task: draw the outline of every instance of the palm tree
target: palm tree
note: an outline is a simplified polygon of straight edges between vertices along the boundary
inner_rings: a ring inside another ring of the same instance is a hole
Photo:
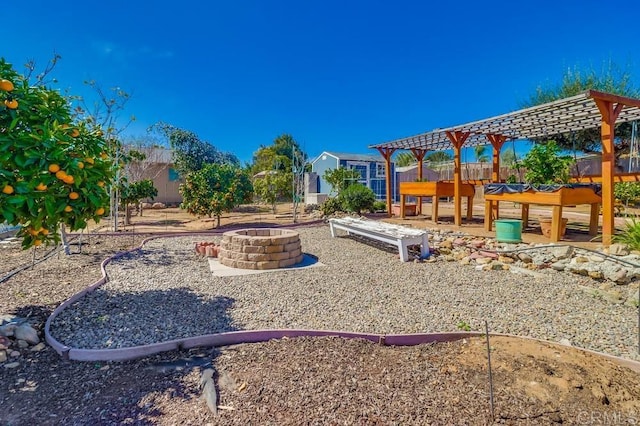
[[[417,162],[412,152],[401,152],[396,156],[395,161],[395,162],[398,167],[402,167],[411,165]]]
[[[477,162],[484,163],[488,162],[489,161],[489,157],[486,152],[486,145],[479,145],[474,147],[474,152]]]

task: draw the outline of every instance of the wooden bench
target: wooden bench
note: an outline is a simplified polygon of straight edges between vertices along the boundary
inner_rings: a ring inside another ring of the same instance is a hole
[[[354,234],[384,242],[398,247],[401,261],[405,262],[409,260],[408,251],[408,246],[413,245],[421,245],[421,257],[428,257],[429,251],[427,232],[423,230],[419,230],[389,223],[358,218],[346,217],[344,218],[335,218],[329,219],[330,228],[332,237],[336,237],[336,229],[344,230],[349,234]]]

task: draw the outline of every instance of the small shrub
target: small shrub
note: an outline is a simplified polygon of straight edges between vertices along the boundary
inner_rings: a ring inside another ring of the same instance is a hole
[[[466,321],[462,320],[458,322],[457,327],[459,330],[466,331],[471,331],[471,326]]]
[[[334,198],[329,198],[322,203],[320,207],[321,213],[322,211],[323,216],[330,216],[339,211],[343,211],[342,204],[342,200],[338,197],[332,197]]]
[[[516,175],[512,174],[510,174],[506,179],[506,183],[509,184],[513,184],[517,183],[517,179]]]
[[[340,198],[342,198],[342,205],[345,210],[359,214],[364,210],[372,211],[375,201],[376,201],[374,192],[369,188],[361,184],[351,184],[340,193]]]
[[[637,218],[632,217],[630,222],[627,222],[626,229],[619,234],[613,235],[613,241],[627,245],[631,250],[640,250],[640,222],[635,219]]]
[[[632,205],[636,203],[640,200],[640,182],[617,182],[614,186],[614,193],[615,199],[619,200],[626,206]]]
[[[387,210],[387,206],[386,202],[382,201],[375,201],[373,205],[372,212],[386,211]]]

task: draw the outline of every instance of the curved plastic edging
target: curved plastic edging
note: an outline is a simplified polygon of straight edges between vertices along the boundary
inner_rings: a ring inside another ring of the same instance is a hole
[[[176,233],[154,236],[143,240],[139,247],[119,253],[104,260],[101,264],[102,278],[95,283],[76,294],[61,304],[48,318],[45,325],[45,339],[50,346],[66,359],[80,361],[125,361],[173,350],[207,346],[213,347],[249,343],[254,343],[287,337],[309,337],[332,336],[347,338],[359,338],[390,346],[410,346],[428,343],[456,341],[463,338],[485,336],[480,332],[453,332],[406,334],[383,334],[320,330],[290,329],[247,330],[203,335],[132,347],[112,349],[82,349],[69,347],[56,340],[50,333],[51,322],[67,307],[88,293],[93,291],[107,282],[105,266],[111,261],[141,248],[149,241],[160,238],[206,235],[202,233]],[[605,358],[639,373],[640,373],[640,362],[574,346],[565,346],[557,343],[539,339],[508,334],[491,333],[490,336],[515,338],[548,344],[554,346],[574,349]]]
[[[116,254],[105,259],[100,266],[102,277],[95,282],[79,292],[75,294],[58,306],[51,314],[45,323],[44,334],[45,332],[45,341],[58,353],[65,359],[72,359],[69,354],[72,350],[76,351],[81,349],[72,348],[63,344],[53,337],[50,332],[50,326],[54,319],[64,310],[69,306],[87,294],[95,290],[107,282],[107,276],[105,266],[112,261],[132,252],[139,250],[149,241],[162,238],[172,238],[184,236],[196,236],[201,235],[205,236],[218,235],[236,227],[231,227],[227,228],[207,231],[170,233],[155,235],[144,239],[138,247],[122,252]],[[273,228],[311,226],[322,223],[322,219],[317,221],[283,225],[275,225],[268,226]],[[150,353],[156,353],[176,349],[166,342],[146,346],[157,346],[169,349],[161,349]],[[117,233],[101,234],[98,235],[117,236],[123,236],[123,234]],[[126,349],[135,349],[140,347],[134,347]],[[237,226],[243,226],[243,223]]]

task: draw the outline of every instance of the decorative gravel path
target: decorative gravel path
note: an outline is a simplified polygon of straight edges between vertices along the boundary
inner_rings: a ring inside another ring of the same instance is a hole
[[[140,250],[114,261],[107,266],[109,282],[60,314],[52,324],[51,334],[66,345],[81,348],[114,348],[132,346],[192,336],[244,329],[301,328],[380,333],[405,333],[455,331],[467,323],[473,330],[483,330],[486,319],[492,331],[533,337],[553,341],[568,339],[573,345],[638,360],[638,326],[637,309],[596,298],[579,289],[580,285],[593,285],[591,278],[560,272],[537,277],[517,275],[507,271],[482,271],[453,262],[419,263],[398,261],[397,254],[347,238],[331,238],[327,225],[299,229],[303,252],[318,256],[323,267],[219,278],[211,274],[207,259],[195,255],[194,242],[203,240],[202,236],[168,238],[151,241]]]

